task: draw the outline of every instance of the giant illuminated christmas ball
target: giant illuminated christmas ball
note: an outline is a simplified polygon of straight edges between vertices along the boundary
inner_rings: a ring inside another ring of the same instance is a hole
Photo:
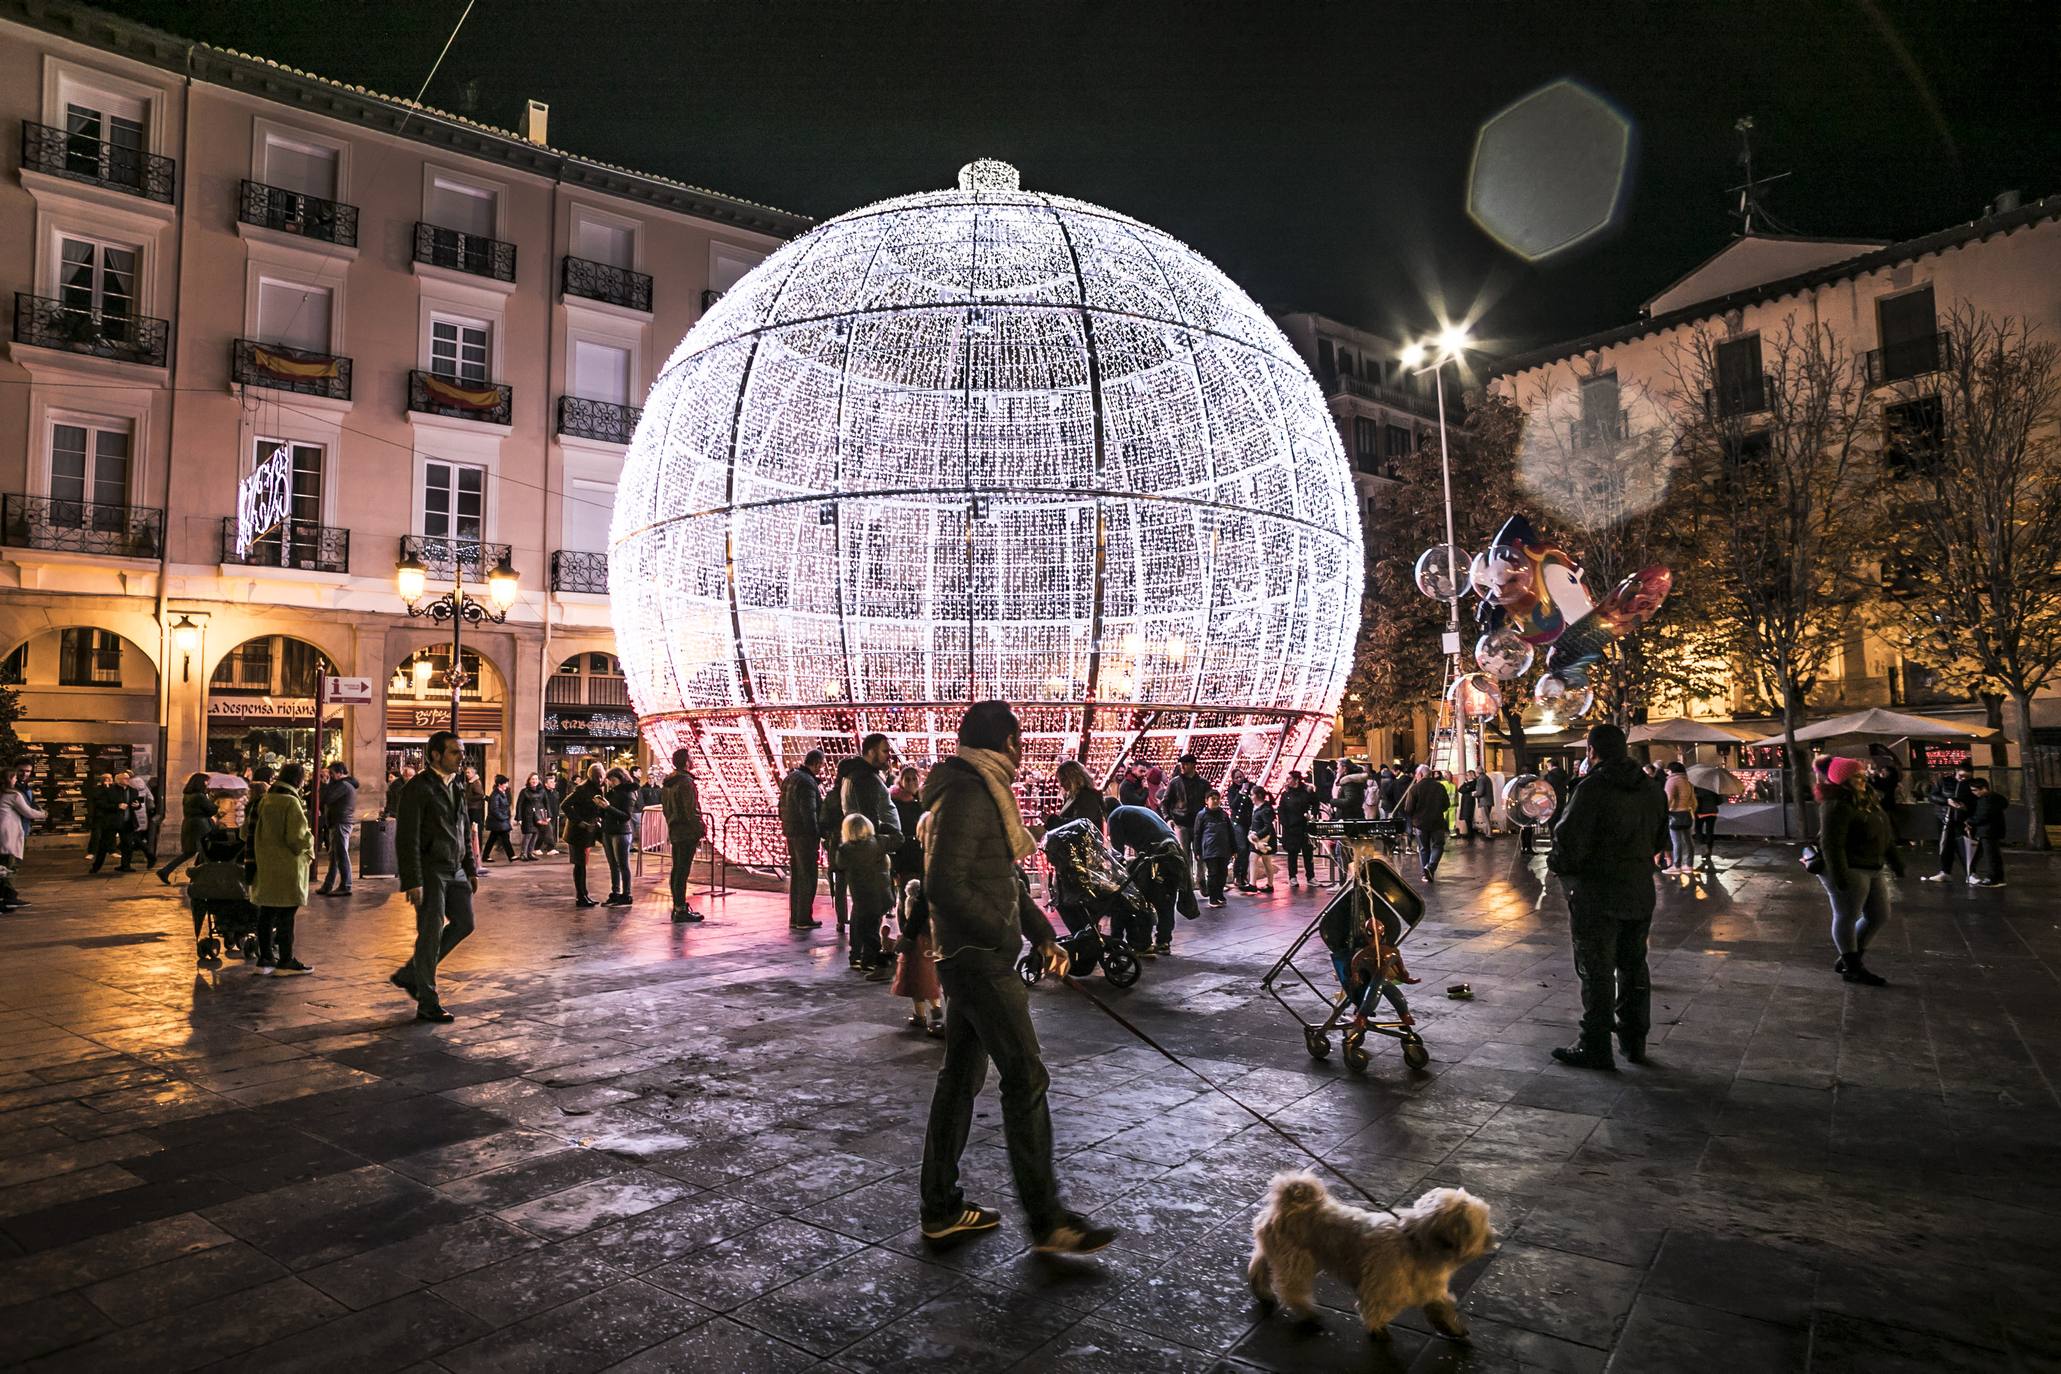
[[[983,160],[961,170],[958,189],[891,199],[832,219],[779,249],[720,299],[688,334],[653,387],[621,475],[608,553],[619,654],[646,738],[659,758],[689,747],[711,817],[772,811],[780,777],[814,747],[842,756],[878,730],[916,763],[948,755],[966,702],[998,696],[1014,704],[1025,726],[1026,778],[1044,779],[1064,756],[1082,759],[1098,783],[1131,758],[1164,764],[1192,750],[1213,778],[1235,763],[1272,781],[1304,762],[1326,735],[1350,661],[1363,577],[1361,533],[1350,469],[1318,386],[1275,323],[1221,271],[1165,233],[1095,205],[1021,190],[1015,168]]]

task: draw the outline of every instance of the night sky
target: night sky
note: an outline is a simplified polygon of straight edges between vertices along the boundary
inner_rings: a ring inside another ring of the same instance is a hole
[[[2061,12],[2050,5],[1940,0],[1788,0],[1784,3],[1520,4],[1065,3],[884,0],[595,3],[578,0],[479,0],[424,99],[512,129],[526,97],[549,102],[554,145],[822,218],[887,195],[942,187],[974,155],[1016,162],[1027,186],[1109,205],[1190,241],[1272,309],[1313,309],[1389,332],[1423,329],[1438,312],[1475,315],[1485,342],[1516,349],[1629,321],[1640,302],[1725,244],[1735,226],[1726,189],[1739,182],[1735,117],[1756,116],[1756,171],[1793,173],[1770,192],[1770,206],[1796,233],[1896,239],[1967,221],[1999,191],[2061,192]],[[1479,122],[1528,92],[1561,76],[1577,79],[1621,108],[1637,131],[1621,226],[1542,266],[1527,266],[1496,247],[1464,215],[1466,169]],[[274,0],[118,0],[107,7],[170,30],[402,96],[420,86],[466,0],[289,4]]]

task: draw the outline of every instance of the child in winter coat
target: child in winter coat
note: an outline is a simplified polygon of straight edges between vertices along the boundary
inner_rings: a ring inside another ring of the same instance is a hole
[[[851,907],[850,949],[852,967],[865,970],[873,977],[884,977],[889,964],[881,950],[881,925],[891,914],[894,906],[890,873],[891,856],[882,846],[869,819],[862,811],[845,814],[833,865],[843,876]]]
[[[1235,830],[1218,791],[1212,790],[1205,795],[1204,806],[1195,819],[1195,846],[1204,869],[1204,889],[1210,908],[1223,908],[1228,866],[1237,849]]]
[[[899,953],[891,990],[894,995],[910,999],[913,1008],[908,1023],[911,1028],[922,1029],[935,1038],[943,1034],[942,988],[934,960],[928,904],[924,895],[922,879],[907,881],[903,891]]]

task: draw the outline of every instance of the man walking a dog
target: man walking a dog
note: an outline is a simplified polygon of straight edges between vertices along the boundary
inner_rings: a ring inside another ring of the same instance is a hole
[[[1053,976],[1064,975],[1069,961],[1035,902],[1019,865],[1035,848],[1012,788],[1023,756],[1020,725],[1006,702],[986,700],[969,707],[959,727],[957,753],[934,766],[923,784],[922,803],[929,819],[924,881],[939,975],[946,997],[944,1057],[930,1110],[921,1174],[921,1231],[930,1242],[998,1227],[999,1213],[968,1202],[960,1188],[959,1163],[990,1058],[999,1070],[1005,1140],[1015,1184],[1040,1253],[1088,1254],[1107,1246],[1116,1234],[1067,1210],[1061,1201],[1052,1161],[1053,1139],[1047,1099],[1048,1078],[1029,1013],[1027,990],[1014,966],[1027,937]]]
[[[1548,868],[1562,877],[1567,887],[1576,973],[1580,979],[1582,1011],[1578,1044],[1552,1050],[1553,1059],[1574,1067],[1613,1071],[1612,1031],[1627,1059],[1642,1063],[1651,1014],[1647,945],[1655,905],[1654,838],[1663,825],[1668,805],[1660,785],[1629,758],[1625,732],[1613,724],[1599,724],[1588,732],[1588,769],[1568,799],[1554,832]]]

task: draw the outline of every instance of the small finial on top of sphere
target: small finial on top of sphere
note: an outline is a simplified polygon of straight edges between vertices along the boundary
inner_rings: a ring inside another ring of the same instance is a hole
[[[1016,191],[1021,189],[1020,174],[1014,166],[1000,160],[981,158],[962,166],[958,173],[959,190],[971,192]]]

